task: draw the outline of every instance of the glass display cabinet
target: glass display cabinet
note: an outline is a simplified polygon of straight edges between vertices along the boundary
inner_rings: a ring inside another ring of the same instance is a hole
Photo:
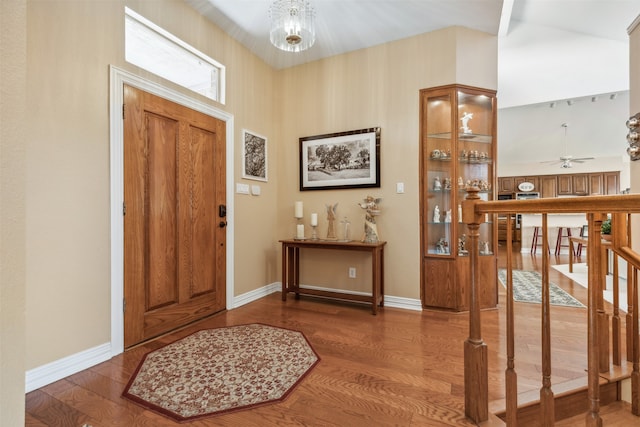
[[[482,200],[493,200],[496,193],[496,99],[494,91],[459,85],[450,85],[420,90],[420,121],[421,155],[420,160],[421,250],[422,254],[421,293],[423,307],[464,311],[468,310],[469,265],[468,230],[461,217],[461,203],[466,196],[466,187],[471,186],[479,187]],[[480,300],[482,308],[495,307],[497,303],[497,228],[494,224],[493,217],[487,216],[480,226],[479,255],[481,278]]]

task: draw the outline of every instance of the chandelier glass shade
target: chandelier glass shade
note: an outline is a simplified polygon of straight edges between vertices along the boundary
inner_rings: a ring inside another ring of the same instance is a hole
[[[270,41],[276,47],[284,51],[293,52],[301,52],[313,46],[315,39],[315,24],[314,26],[315,11],[309,2],[305,0],[277,0],[271,6],[269,10],[271,20]]]

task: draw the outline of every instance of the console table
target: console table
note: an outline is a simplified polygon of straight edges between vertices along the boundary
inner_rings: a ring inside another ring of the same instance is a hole
[[[369,243],[364,243],[356,241],[345,242],[318,240],[279,240],[282,244],[282,300],[286,301],[288,292],[294,292],[297,299],[302,294],[352,301],[367,302],[372,303],[372,313],[377,315],[377,308],[384,306],[384,247],[387,242]],[[300,269],[299,265],[300,257],[300,251],[302,249],[325,249],[341,251],[359,251],[370,252],[372,256],[372,295],[361,295],[331,291],[301,288],[299,284]]]

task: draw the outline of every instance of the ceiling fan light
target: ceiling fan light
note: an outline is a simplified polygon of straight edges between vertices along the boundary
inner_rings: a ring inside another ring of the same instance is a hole
[[[279,49],[290,52],[300,52],[312,47],[315,42],[315,12],[309,1],[303,0],[277,0],[271,6],[269,10],[271,21],[270,40],[273,45]]]

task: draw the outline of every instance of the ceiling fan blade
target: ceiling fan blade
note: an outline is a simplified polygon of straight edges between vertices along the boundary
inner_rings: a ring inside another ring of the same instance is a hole
[[[593,157],[582,157],[584,158],[579,158],[571,159],[571,161],[579,162],[583,162],[587,160],[591,160],[596,159]]]
[[[551,160],[549,161],[542,161],[539,163],[548,164],[558,164],[563,162],[565,160]]]

